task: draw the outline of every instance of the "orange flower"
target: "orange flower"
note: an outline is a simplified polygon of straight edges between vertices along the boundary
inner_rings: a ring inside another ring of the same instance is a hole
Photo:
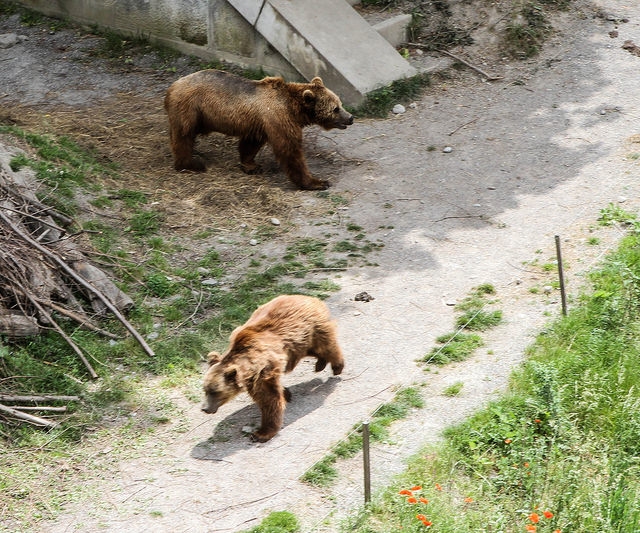
[[[503,441],[507,444],[510,444],[512,441],[512,439],[508,438]]]
[[[422,487],[417,485],[413,487],[409,490],[414,491],[419,491],[423,488]]]
[[[427,520],[426,516],[422,514],[417,514],[416,517],[416,519],[422,522],[426,520]]]
[[[424,504],[428,504],[429,502],[426,498],[422,497],[421,498],[420,496],[419,501]]]
[[[537,424],[540,424],[541,422],[541,420],[540,419],[536,419],[533,421]]]
[[[545,518],[549,519],[553,517],[554,516],[552,512],[548,511],[544,511],[543,514]]]
[[[540,518],[538,514],[537,513],[533,513],[529,515],[529,519],[532,523],[536,524],[538,523]]]
[[[560,529],[557,529],[552,532],[554,533],[562,533]]]
[[[522,465],[527,468],[531,465],[527,462],[526,462]]]
[[[526,526],[526,530],[529,532],[535,532],[537,531],[537,527],[534,525],[529,524],[529,525]]]
[[[439,491],[442,491],[442,488],[440,484],[436,483],[435,485],[435,489]]]
[[[408,503],[413,504],[417,503],[417,499],[415,497],[411,496],[412,497],[408,497],[407,500]]]
[[[432,522],[428,520],[426,520],[426,519],[422,521],[423,525],[427,527],[428,527],[432,526]]]
[[[398,494],[403,495],[407,495],[411,496],[412,494],[412,492],[406,489],[404,489],[398,492],[400,493]]]
[[[469,497],[467,497],[464,499],[465,503],[472,503],[474,501],[473,498]]]

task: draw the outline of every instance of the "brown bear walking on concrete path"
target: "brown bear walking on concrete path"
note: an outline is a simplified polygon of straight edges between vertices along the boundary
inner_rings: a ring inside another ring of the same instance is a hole
[[[170,140],[176,170],[205,171],[204,161],[193,157],[193,149],[197,135],[205,135],[211,132],[218,132],[239,138],[240,163],[245,172],[253,173],[259,170],[254,158],[265,143],[269,143],[279,163],[293,183],[302,189],[326,189],[329,185],[327,181],[316,179],[309,172],[302,149],[302,128],[315,123],[327,130],[335,128],[344,129],[353,123],[353,117],[343,108],[337,95],[325,87],[321,78],[316,77],[309,83],[287,83],[282,78],[268,77],[258,81],[253,81],[225,72],[211,69],[197,72],[178,79],[168,89],[163,103],[169,119]]]
[[[282,295],[259,307],[245,324],[235,329],[230,336],[230,346],[224,357],[214,351],[208,354],[209,366],[205,374],[203,384],[206,397],[203,412],[214,413],[224,404],[241,392],[246,391],[259,406],[261,413],[261,427],[251,435],[254,440],[264,442],[272,438],[282,427],[286,402],[292,400],[289,390],[283,387],[280,380],[283,373],[292,371],[303,357],[313,357],[317,359],[314,371],[319,372],[329,363],[335,376],[340,374],[344,366],[343,356],[337,341],[335,324],[332,320],[327,306],[320,299],[299,295]]]

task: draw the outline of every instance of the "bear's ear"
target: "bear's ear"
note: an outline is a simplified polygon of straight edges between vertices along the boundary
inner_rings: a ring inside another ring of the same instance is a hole
[[[237,372],[237,368],[233,367],[224,372],[224,378],[226,383],[233,384],[237,384],[237,378],[238,380]]]
[[[306,89],[302,94],[304,102],[307,104],[310,104],[314,102],[316,98],[314,93],[309,89]]]
[[[323,80],[319,77],[314,77],[311,81],[310,83],[317,86],[321,87],[325,87],[324,86]]]
[[[207,361],[209,365],[210,366],[211,366],[217,363],[221,360],[221,356],[218,352],[214,351],[211,351],[207,356]]]

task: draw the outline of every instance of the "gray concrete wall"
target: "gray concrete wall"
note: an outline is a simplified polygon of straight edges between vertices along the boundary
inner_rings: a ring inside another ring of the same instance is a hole
[[[262,68],[267,74],[280,75],[290,81],[305,81],[319,75],[331,89],[338,93],[346,104],[358,106],[369,92],[399,79],[415,75],[415,69],[398,54],[392,44],[366,22],[345,0],[64,0],[18,0],[22,5],[45,14],[70,19],[80,23],[112,29],[125,34],[147,37],[150,41],[169,46],[185,53],[208,59],[224,60],[249,68]],[[406,25],[406,17],[398,25],[400,32]]]
[[[268,74],[281,75],[291,81],[303,79],[301,74],[270,45],[226,0],[17,0],[24,6],[50,16],[70,19],[78,23],[111,29],[125,34],[145,37],[154,42],[172,47],[184,53],[207,59],[225,60],[249,68],[263,68]]]

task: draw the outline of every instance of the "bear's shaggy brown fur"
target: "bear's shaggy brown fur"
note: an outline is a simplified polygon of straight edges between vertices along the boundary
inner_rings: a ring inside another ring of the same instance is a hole
[[[309,125],[316,124],[328,130],[334,128],[344,129],[353,122],[353,117],[343,108],[337,95],[325,87],[321,78],[316,77],[309,83],[287,83],[282,78],[268,77],[258,81],[249,80],[226,72],[211,69],[197,72],[178,79],[168,89],[163,103],[169,119],[170,140],[176,170],[205,171],[205,166],[201,159],[192,157],[196,135],[218,132],[239,138],[240,163],[244,171],[251,174],[259,170],[254,158],[265,143],[269,143],[278,161],[292,182],[302,189],[326,189],[329,182],[314,178],[309,172],[302,149],[302,128]]]
[[[209,367],[205,373],[203,385],[206,397],[203,412],[215,413],[219,407],[243,391],[247,391],[261,410],[261,427],[251,435],[254,440],[264,442],[272,438],[281,428],[286,404],[291,398],[290,392],[282,386],[280,379],[283,373],[292,371],[303,357],[317,357],[315,372],[323,370],[327,363],[331,364],[334,376],[340,374],[344,366],[343,356],[337,341],[335,324],[331,319],[327,306],[317,298],[299,295],[282,295],[256,309],[247,322],[232,332],[228,351],[222,356],[216,352],[208,353]]]

